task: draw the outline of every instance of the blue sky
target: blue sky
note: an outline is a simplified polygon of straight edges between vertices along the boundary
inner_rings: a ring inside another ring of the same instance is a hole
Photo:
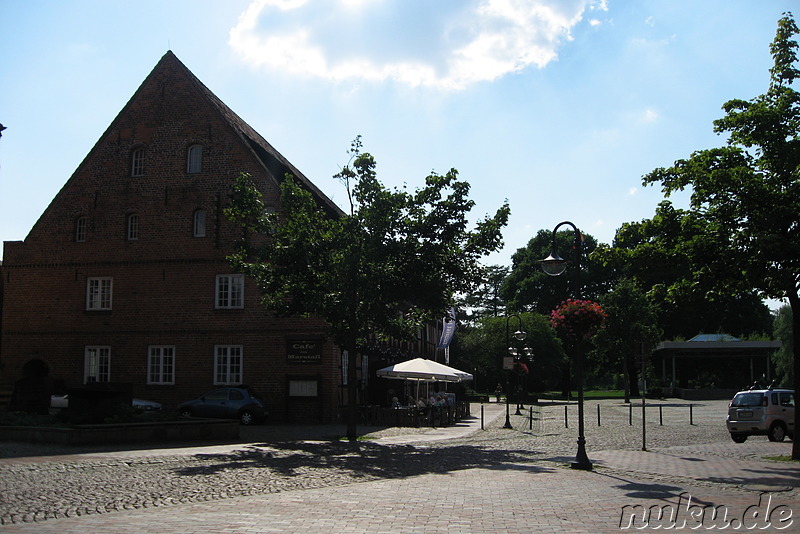
[[[388,186],[419,188],[428,172],[455,169],[471,184],[475,219],[493,212],[508,198],[512,212],[503,251],[488,258],[487,262],[510,265],[510,256],[540,230],[568,220],[606,244],[623,223],[651,217],[662,196],[658,187],[641,187],[641,175],[698,150],[725,143],[712,131],[712,121],[722,116],[721,105],[731,98],[749,99],[766,91],[771,60],[768,49],[781,14],[796,6],[796,0],[145,0],[0,0],[0,122],[7,127],[0,140],[0,240],[21,240],[163,54],[170,48],[206,85],[342,207],[347,197],[333,176],[346,162],[350,141],[358,134],[377,161],[379,178]],[[674,201],[684,207],[685,195]]]

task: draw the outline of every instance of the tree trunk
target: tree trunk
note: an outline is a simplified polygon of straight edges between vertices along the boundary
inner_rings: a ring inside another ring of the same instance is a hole
[[[638,372],[636,359],[631,354],[628,358],[628,364],[626,372],[627,372],[629,377],[630,391],[630,395],[632,398],[639,397],[640,395],[638,380]]]
[[[569,359],[565,364],[562,373],[562,395],[565,399],[569,399],[571,395],[571,389],[570,385],[571,379],[571,367]]]
[[[350,442],[355,442],[358,436],[357,431],[357,390],[358,386],[357,379],[357,372],[356,368],[357,360],[356,348],[355,343],[348,343],[346,349],[348,353],[347,386],[347,397],[348,401],[347,412],[347,430],[346,434],[347,438]]]
[[[793,350],[793,386],[796,400],[800,389],[800,299],[795,289],[788,293],[788,298],[792,312],[792,328]],[[792,439],[792,460],[800,460],[800,426],[800,410],[795,409],[794,420],[794,433]]]

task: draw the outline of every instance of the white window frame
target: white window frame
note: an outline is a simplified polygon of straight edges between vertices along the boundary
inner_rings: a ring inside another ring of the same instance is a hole
[[[199,144],[194,144],[189,147],[187,151],[187,173],[192,174],[200,173],[202,170],[203,146]]]
[[[202,209],[199,209],[194,212],[193,221],[193,237],[206,237],[206,211]]]
[[[147,374],[147,384],[156,384],[169,385],[175,383],[175,345],[154,345],[148,347]]]
[[[86,311],[103,311],[112,309],[113,285],[113,277],[87,277],[86,302]]]
[[[244,275],[239,274],[216,275],[215,292],[215,308],[220,309],[240,309],[244,307]]]
[[[129,214],[127,218],[127,241],[134,241],[139,239],[140,218],[138,214],[134,213],[135,214]]]
[[[144,176],[145,153],[144,148],[135,148],[131,153],[131,176],[133,177]]]
[[[243,345],[215,345],[214,350],[214,385],[238,385],[242,384],[243,374]]]
[[[84,383],[103,382],[109,382],[111,377],[110,370],[111,359],[110,346],[85,346],[84,357]]]
[[[76,221],[75,228],[75,242],[85,242],[86,238],[88,222],[88,217],[84,216],[80,216]]]

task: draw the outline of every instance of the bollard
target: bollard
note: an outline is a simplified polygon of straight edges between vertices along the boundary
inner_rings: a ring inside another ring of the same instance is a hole
[[[629,426],[632,426],[632,404],[629,404]]]
[[[597,404],[597,425],[598,427],[601,426],[600,404]]]
[[[484,406],[482,402],[481,405],[481,429],[484,430]]]
[[[531,406],[529,409],[529,430],[532,430],[533,428],[533,409]]]
[[[689,405],[690,411],[690,425],[693,425],[693,404],[691,404]]]
[[[568,423],[568,407],[566,404],[564,407],[564,414],[565,424],[565,428],[569,428]]]
[[[663,406],[661,405],[659,405],[659,414],[660,426],[663,426],[663,409],[662,411]]]

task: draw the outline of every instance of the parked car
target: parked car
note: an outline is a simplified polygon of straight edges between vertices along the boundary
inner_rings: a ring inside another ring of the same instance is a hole
[[[146,411],[154,411],[162,409],[162,404],[155,402],[136,398],[132,398],[132,407]],[[54,409],[64,409],[68,408],[69,402],[69,395],[65,394],[63,395],[52,395],[51,400],[50,407]]]
[[[786,436],[794,440],[794,412],[796,403],[794,390],[778,388],[752,389],[738,392],[730,402],[726,421],[728,430],[734,442],[739,443],[745,442],[748,436],[757,435],[766,435],[770,441],[783,441]]]
[[[184,402],[178,405],[178,413],[185,417],[196,417],[238,419],[242,425],[247,425],[262,421],[266,418],[267,414],[263,400],[248,388],[244,387],[225,387],[212,390],[196,399]]]

